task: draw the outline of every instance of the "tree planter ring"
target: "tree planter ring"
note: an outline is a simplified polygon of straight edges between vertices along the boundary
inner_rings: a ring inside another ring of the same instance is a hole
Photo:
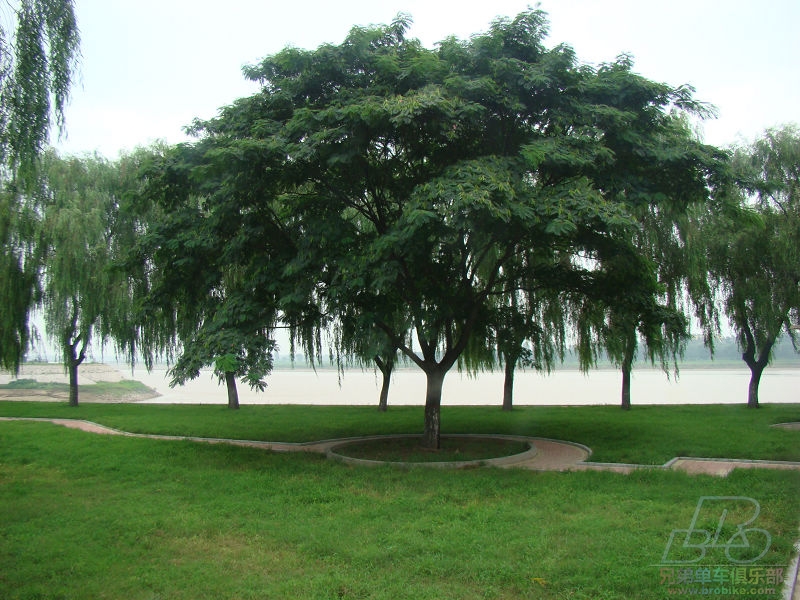
[[[523,452],[510,455],[492,458],[457,461],[386,461],[351,457],[341,454],[337,451],[351,445],[371,441],[379,441],[397,439],[421,439],[422,435],[414,434],[372,436],[347,439],[333,445],[326,451],[326,457],[354,466],[376,466],[389,465],[403,468],[416,467],[424,467],[446,469],[463,469],[490,466],[502,466],[508,463],[515,463],[533,458],[537,452],[532,440],[522,436],[484,434],[454,434],[442,435],[440,439],[489,439],[527,443],[528,449]]]

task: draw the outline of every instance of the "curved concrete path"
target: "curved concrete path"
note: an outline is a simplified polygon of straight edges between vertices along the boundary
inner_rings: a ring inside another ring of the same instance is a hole
[[[520,468],[537,471],[602,470],[629,473],[637,469],[670,469],[683,471],[692,474],[702,474],[726,476],[735,468],[756,468],[800,470],[800,462],[677,457],[662,465],[647,465],[586,462],[591,454],[591,449],[578,443],[534,437],[527,437],[536,451],[497,459],[494,464],[503,468]],[[50,418],[0,417],[0,421],[21,420],[47,422],[92,433],[164,440],[184,440],[207,443],[221,443],[258,448],[279,452],[306,452],[327,453],[333,447],[346,440],[339,439],[300,443],[272,442],[230,439],[129,433],[85,420]],[[796,424],[780,424],[792,428],[796,428]]]

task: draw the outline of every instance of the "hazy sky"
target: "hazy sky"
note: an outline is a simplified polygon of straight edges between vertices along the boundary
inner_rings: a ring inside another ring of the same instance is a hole
[[[487,2],[439,0],[76,0],[83,55],[80,78],[67,111],[67,138],[55,145],[66,153],[99,152],[113,159],[120,152],[161,139],[174,143],[186,139],[181,130],[195,118],[212,118],[220,107],[257,90],[241,76],[241,67],[290,45],[311,50],[324,43],[340,43],[352,26],[390,22],[399,11],[411,14],[414,23],[409,34],[430,47],[450,34],[463,38],[486,30],[496,16],[514,16],[531,4],[524,0],[494,0]],[[596,64],[613,60],[621,52],[633,54],[636,72],[669,85],[692,84],[697,90],[697,98],[717,106],[720,118],[704,125],[705,141],[722,146],[758,136],[765,128],[788,122],[800,122],[800,35],[800,2],[794,0],[551,0],[542,0],[541,7],[550,14],[551,33],[546,43],[548,47],[564,42],[574,47],[581,62]]]

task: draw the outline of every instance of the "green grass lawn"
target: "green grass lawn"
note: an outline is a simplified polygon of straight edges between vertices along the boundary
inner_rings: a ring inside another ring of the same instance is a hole
[[[646,470],[627,475],[604,472],[544,473],[494,469],[458,471],[351,467],[305,453],[276,454],[252,448],[95,435],[38,422],[1,422],[0,427],[0,598],[249,599],[474,599],[553,599],[668,598],[671,590],[659,565],[672,530],[688,528],[700,497],[746,497],[758,501],[761,511],[752,526],[770,532],[771,547],[755,566],[735,567],[719,548],[685,569],[722,568],[754,576],[754,568],[787,568],[800,523],[800,472],[739,469],[726,478],[687,475],[673,471]],[[596,460],[661,463],[678,454],[799,460],[800,433],[768,428],[770,423],[800,419],[800,405],[768,405],[756,411],[736,406],[636,407],[629,414],[612,407],[524,408],[505,414],[495,408],[444,407],[444,432],[505,433],[567,439],[593,447]],[[385,415],[364,407],[245,407],[237,413],[218,406],[88,405],[72,409],[61,404],[0,402],[0,416],[75,417],[133,431],[284,441],[302,441],[376,433],[417,433],[421,425],[422,409],[395,407]],[[719,517],[712,510],[698,526],[713,530]],[[780,598],[776,593],[744,596],[754,598]]]
[[[739,458],[800,461],[800,436],[798,432],[769,428],[770,424],[800,420],[800,404],[766,404],[756,411],[743,405],[715,405],[635,406],[629,413],[612,406],[556,407],[520,407],[506,413],[496,407],[446,406],[442,407],[442,432],[521,435],[567,440],[591,447],[593,461],[650,464],[663,464],[676,456]],[[130,432],[288,442],[304,442],[366,435],[422,433],[423,408],[411,406],[391,407],[387,413],[380,413],[372,407],[290,406],[243,406],[238,412],[221,405],[86,404],[73,408],[63,403],[17,402],[0,402],[0,416],[56,417],[85,419]]]

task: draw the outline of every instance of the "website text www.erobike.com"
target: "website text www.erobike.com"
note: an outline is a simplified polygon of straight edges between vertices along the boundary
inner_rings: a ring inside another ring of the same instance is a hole
[[[760,503],[753,498],[741,496],[703,496],[699,500],[688,528],[672,530],[658,566],[660,585],[665,587],[669,595],[688,595],[718,597],[773,597],[781,589],[789,569],[784,565],[766,565],[758,562],[767,554],[772,542],[770,533],[755,523],[760,513]]]

